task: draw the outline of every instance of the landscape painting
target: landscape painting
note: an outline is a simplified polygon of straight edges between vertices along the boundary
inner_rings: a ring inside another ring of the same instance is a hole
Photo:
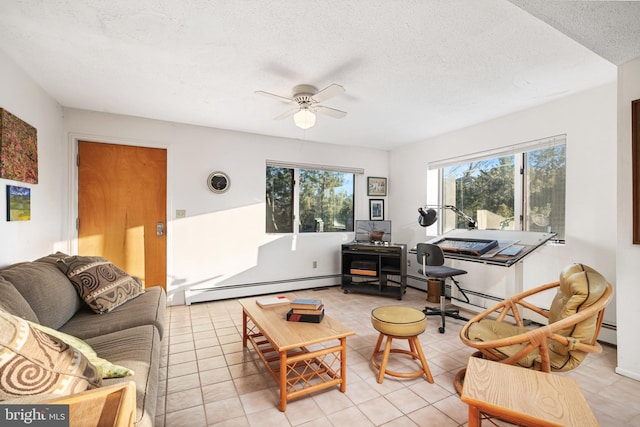
[[[6,110],[0,108],[0,178],[34,184],[38,183],[37,129],[30,125]]]
[[[30,201],[30,188],[7,185],[7,221],[26,221],[30,220],[30,214],[31,210]]]

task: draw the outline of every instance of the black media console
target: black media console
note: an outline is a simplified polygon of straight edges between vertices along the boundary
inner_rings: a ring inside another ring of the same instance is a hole
[[[405,244],[393,244],[381,242],[373,243],[352,242],[343,245],[341,254],[342,264],[342,290],[346,294],[352,291],[357,292],[395,297],[400,301],[405,293],[406,285],[407,248]]]

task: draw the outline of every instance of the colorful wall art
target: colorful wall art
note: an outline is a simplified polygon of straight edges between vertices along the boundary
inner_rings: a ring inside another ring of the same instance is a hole
[[[36,128],[30,125],[4,109],[0,109],[0,178],[23,182],[36,184],[38,180],[37,137],[37,132]]]

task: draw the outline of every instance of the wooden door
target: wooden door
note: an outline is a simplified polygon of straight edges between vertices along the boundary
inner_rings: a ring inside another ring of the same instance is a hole
[[[80,255],[95,255],[104,257],[131,275],[141,278],[146,287],[159,285],[166,289],[166,150],[149,148],[80,141],[78,149],[79,157],[78,186],[78,214],[79,218],[78,237],[78,251]]]

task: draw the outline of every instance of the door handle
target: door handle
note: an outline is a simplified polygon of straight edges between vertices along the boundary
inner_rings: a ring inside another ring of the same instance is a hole
[[[164,223],[162,222],[157,222],[156,227],[156,234],[159,238],[160,237],[164,236]]]

